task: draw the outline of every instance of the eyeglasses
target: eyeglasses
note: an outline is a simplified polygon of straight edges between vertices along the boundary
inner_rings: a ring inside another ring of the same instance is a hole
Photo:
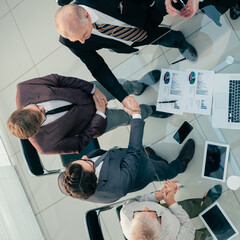
[[[136,214],[137,213],[139,213],[146,212],[144,213],[148,212],[153,213],[155,214],[157,219],[162,217],[160,216],[158,216],[157,212],[153,210],[136,210],[138,211],[133,211],[133,219],[134,217]]]

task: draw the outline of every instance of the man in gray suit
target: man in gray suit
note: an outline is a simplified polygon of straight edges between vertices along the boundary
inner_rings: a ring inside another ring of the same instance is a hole
[[[189,162],[193,157],[195,149],[195,145],[193,140],[189,139],[182,149],[178,157],[169,164],[167,161],[153,154],[148,158],[144,152],[142,146],[142,142],[144,126],[144,122],[141,118],[141,112],[133,112],[126,108],[123,109],[132,116],[131,129],[129,144],[127,149],[118,148],[111,149],[108,151],[98,150],[89,154],[81,159],[68,164],[65,172],[61,173],[58,179],[59,186],[62,192],[75,198],[83,199],[93,202],[110,203],[116,201],[130,192],[141,190],[151,182],[155,180],[162,180],[174,178],[177,175],[185,171]]]

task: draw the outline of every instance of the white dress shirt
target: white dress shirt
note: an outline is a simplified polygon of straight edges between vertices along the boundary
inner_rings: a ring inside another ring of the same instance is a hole
[[[128,27],[137,28],[134,26],[132,26],[119,20],[105,14],[97,10],[87,6],[83,5],[78,5],[84,8],[89,14],[91,18],[92,23],[101,24],[109,24],[124,27]],[[97,35],[102,37],[111,39],[119,41],[131,46],[134,43],[131,41],[127,41],[108,35],[101,33],[94,28],[92,28],[92,34]]]

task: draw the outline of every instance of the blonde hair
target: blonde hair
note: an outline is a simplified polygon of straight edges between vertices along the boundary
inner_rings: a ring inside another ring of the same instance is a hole
[[[21,139],[26,139],[31,137],[35,135],[39,130],[42,123],[42,115],[40,112],[29,109],[24,109],[24,107],[22,107],[12,113],[7,122],[7,125],[10,132],[15,136]]]

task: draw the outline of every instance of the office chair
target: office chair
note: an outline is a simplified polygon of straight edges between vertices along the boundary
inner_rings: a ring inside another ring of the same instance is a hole
[[[92,139],[86,147],[78,154],[70,154],[60,155],[63,166],[65,166],[69,163],[75,160],[81,159],[83,155],[87,155],[90,152],[95,150],[100,149],[100,146],[97,138],[93,138],[95,139]]]
[[[20,141],[22,152],[26,161],[30,174],[34,175],[35,176],[39,176],[53,174],[60,173],[62,169],[50,170],[46,169],[42,163],[39,155],[37,151],[28,139],[20,139]]]
[[[35,176],[40,176],[45,175],[54,174],[62,172],[64,168],[54,170],[50,170],[46,169],[42,163],[39,155],[37,151],[28,139],[20,139],[20,141],[22,152],[26,161],[30,174],[31,174]],[[85,155],[89,152],[100,148],[97,138],[90,141],[90,142],[82,151],[82,152],[78,154],[74,154],[60,155],[63,166],[65,166],[70,162],[79,159],[84,155]]]
[[[90,240],[104,240],[104,237],[102,231],[100,217],[101,212],[109,210],[115,208],[117,212],[119,223],[120,221],[120,211],[124,202],[128,201],[127,200],[123,200],[123,201],[116,202],[105,206],[89,210],[85,215],[85,226],[86,226],[89,237]],[[123,234],[123,239],[126,239]],[[132,199],[136,198],[134,197],[135,198],[130,198]]]

